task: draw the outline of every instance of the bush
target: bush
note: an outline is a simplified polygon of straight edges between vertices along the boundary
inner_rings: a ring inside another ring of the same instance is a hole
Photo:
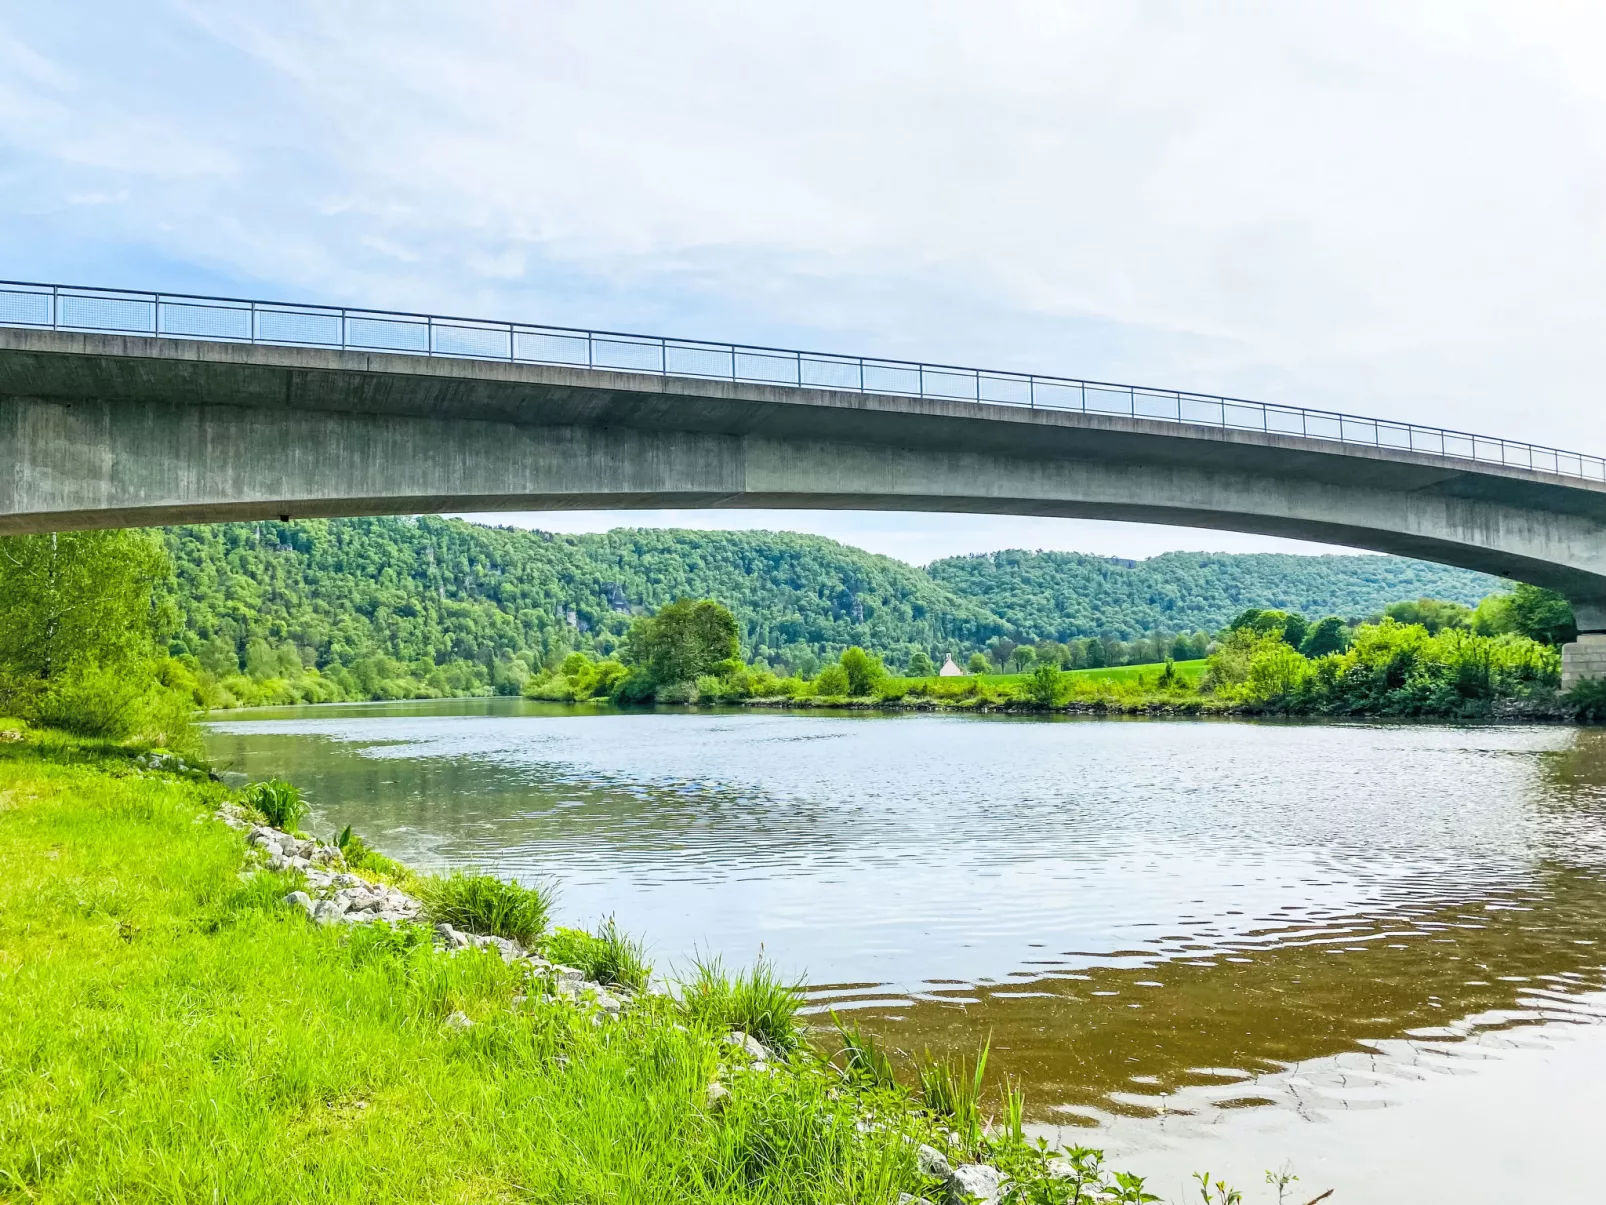
[[[967,663],[967,672],[972,675],[985,674],[989,671],[990,665],[985,655],[978,652],[971,655]]]
[[[873,656],[858,646],[848,647],[841,655],[840,664],[847,677],[847,693],[855,697],[865,697],[874,693],[876,686],[887,674],[879,657]]]
[[[695,978],[681,985],[680,1007],[690,1019],[715,1027],[749,1033],[772,1049],[783,1053],[795,1050],[801,1039],[795,1017],[802,1003],[801,984],[784,982],[769,963],[761,959],[751,970],[732,977],[725,972],[720,959],[697,962]]]
[[[1574,707],[1577,720],[1594,724],[1606,722],[1606,678],[1590,678],[1578,681],[1564,697],[1568,703]]]
[[[907,674],[911,677],[922,677],[934,675],[935,671],[931,658],[923,651],[915,651],[909,658],[907,664]]]
[[[261,814],[270,826],[291,833],[309,811],[309,806],[300,789],[290,782],[279,778],[249,785],[244,792],[244,801]]]
[[[839,664],[825,667],[815,678],[813,684],[813,692],[816,696],[827,697],[838,697],[848,695],[850,687],[848,672]]]
[[[644,945],[620,930],[610,916],[594,933],[568,928],[557,929],[546,943],[545,956],[554,962],[581,970],[588,978],[605,985],[616,984],[639,991],[646,989],[653,969],[646,959]]]
[[[1044,661],[1038,664],[1026,686],[1029,697],[1040,706],[1051,707],[1055,705],[1059,698],[1061,686],[1061,672],[1056,662]]]
[[[446,876],[423,880],[414,888],[432,922],[448,924],[467,932],[500,936],[527,946],[533,945],[543,933],[550,913],[552,889],[543,885],[526,887],[483,874],[459,871]]]

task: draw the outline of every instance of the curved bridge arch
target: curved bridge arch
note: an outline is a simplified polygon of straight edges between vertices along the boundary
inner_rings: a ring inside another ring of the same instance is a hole
[[[0,442],[12,471],[0,480],[0,533],[244,519],[454,511],[715,507],[912,510],[1103,518],[1227,529],[1335,543],[1431,560],[1548,586],[1572,599],[1582,630],[1606,633],[1606,482],[1421,452],[1177,422],[926,398],[483,360],[41,330],[0,329]]]

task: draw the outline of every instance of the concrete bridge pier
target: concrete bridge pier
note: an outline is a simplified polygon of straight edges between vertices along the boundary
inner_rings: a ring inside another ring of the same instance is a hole
[[[1606,603],[1573,603],[1575,619],[1579,632],[1577,640],[1562,647],[1562,690],[1569,690],[1580,680],[1606,677]]]

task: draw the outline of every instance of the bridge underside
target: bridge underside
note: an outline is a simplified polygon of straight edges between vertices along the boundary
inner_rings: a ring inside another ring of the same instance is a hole
[[[0,479],[0,533],[244,519],[454,511],[731,507],[942,511],[1115,519],[1245,531],[1353,546],[1451,564],[1554,588],[1573,600],[1582,628],[1606,632],[1606,486],[1413,453],[1138,419],[508,364],[42,332],[0,331],[0,446],[13,470]]]

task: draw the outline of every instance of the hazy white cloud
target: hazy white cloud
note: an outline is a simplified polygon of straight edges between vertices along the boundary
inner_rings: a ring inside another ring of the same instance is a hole
[[[0,6],[0,243],[10,275],[269,294],[918,356],[1231,392],[1606,450],[1595,414],[1606,307],[1606,84],[1597,66],[1606,9],[1567,3],[959,3],[421,3],[105,3]],[[951,521],[901,518],[915,547],[959,531]],[[1064,522],[1067,539],[1143,541],[1125,529]],[[1194,547],[1221,548],[1246,537],[1174,534]]]

